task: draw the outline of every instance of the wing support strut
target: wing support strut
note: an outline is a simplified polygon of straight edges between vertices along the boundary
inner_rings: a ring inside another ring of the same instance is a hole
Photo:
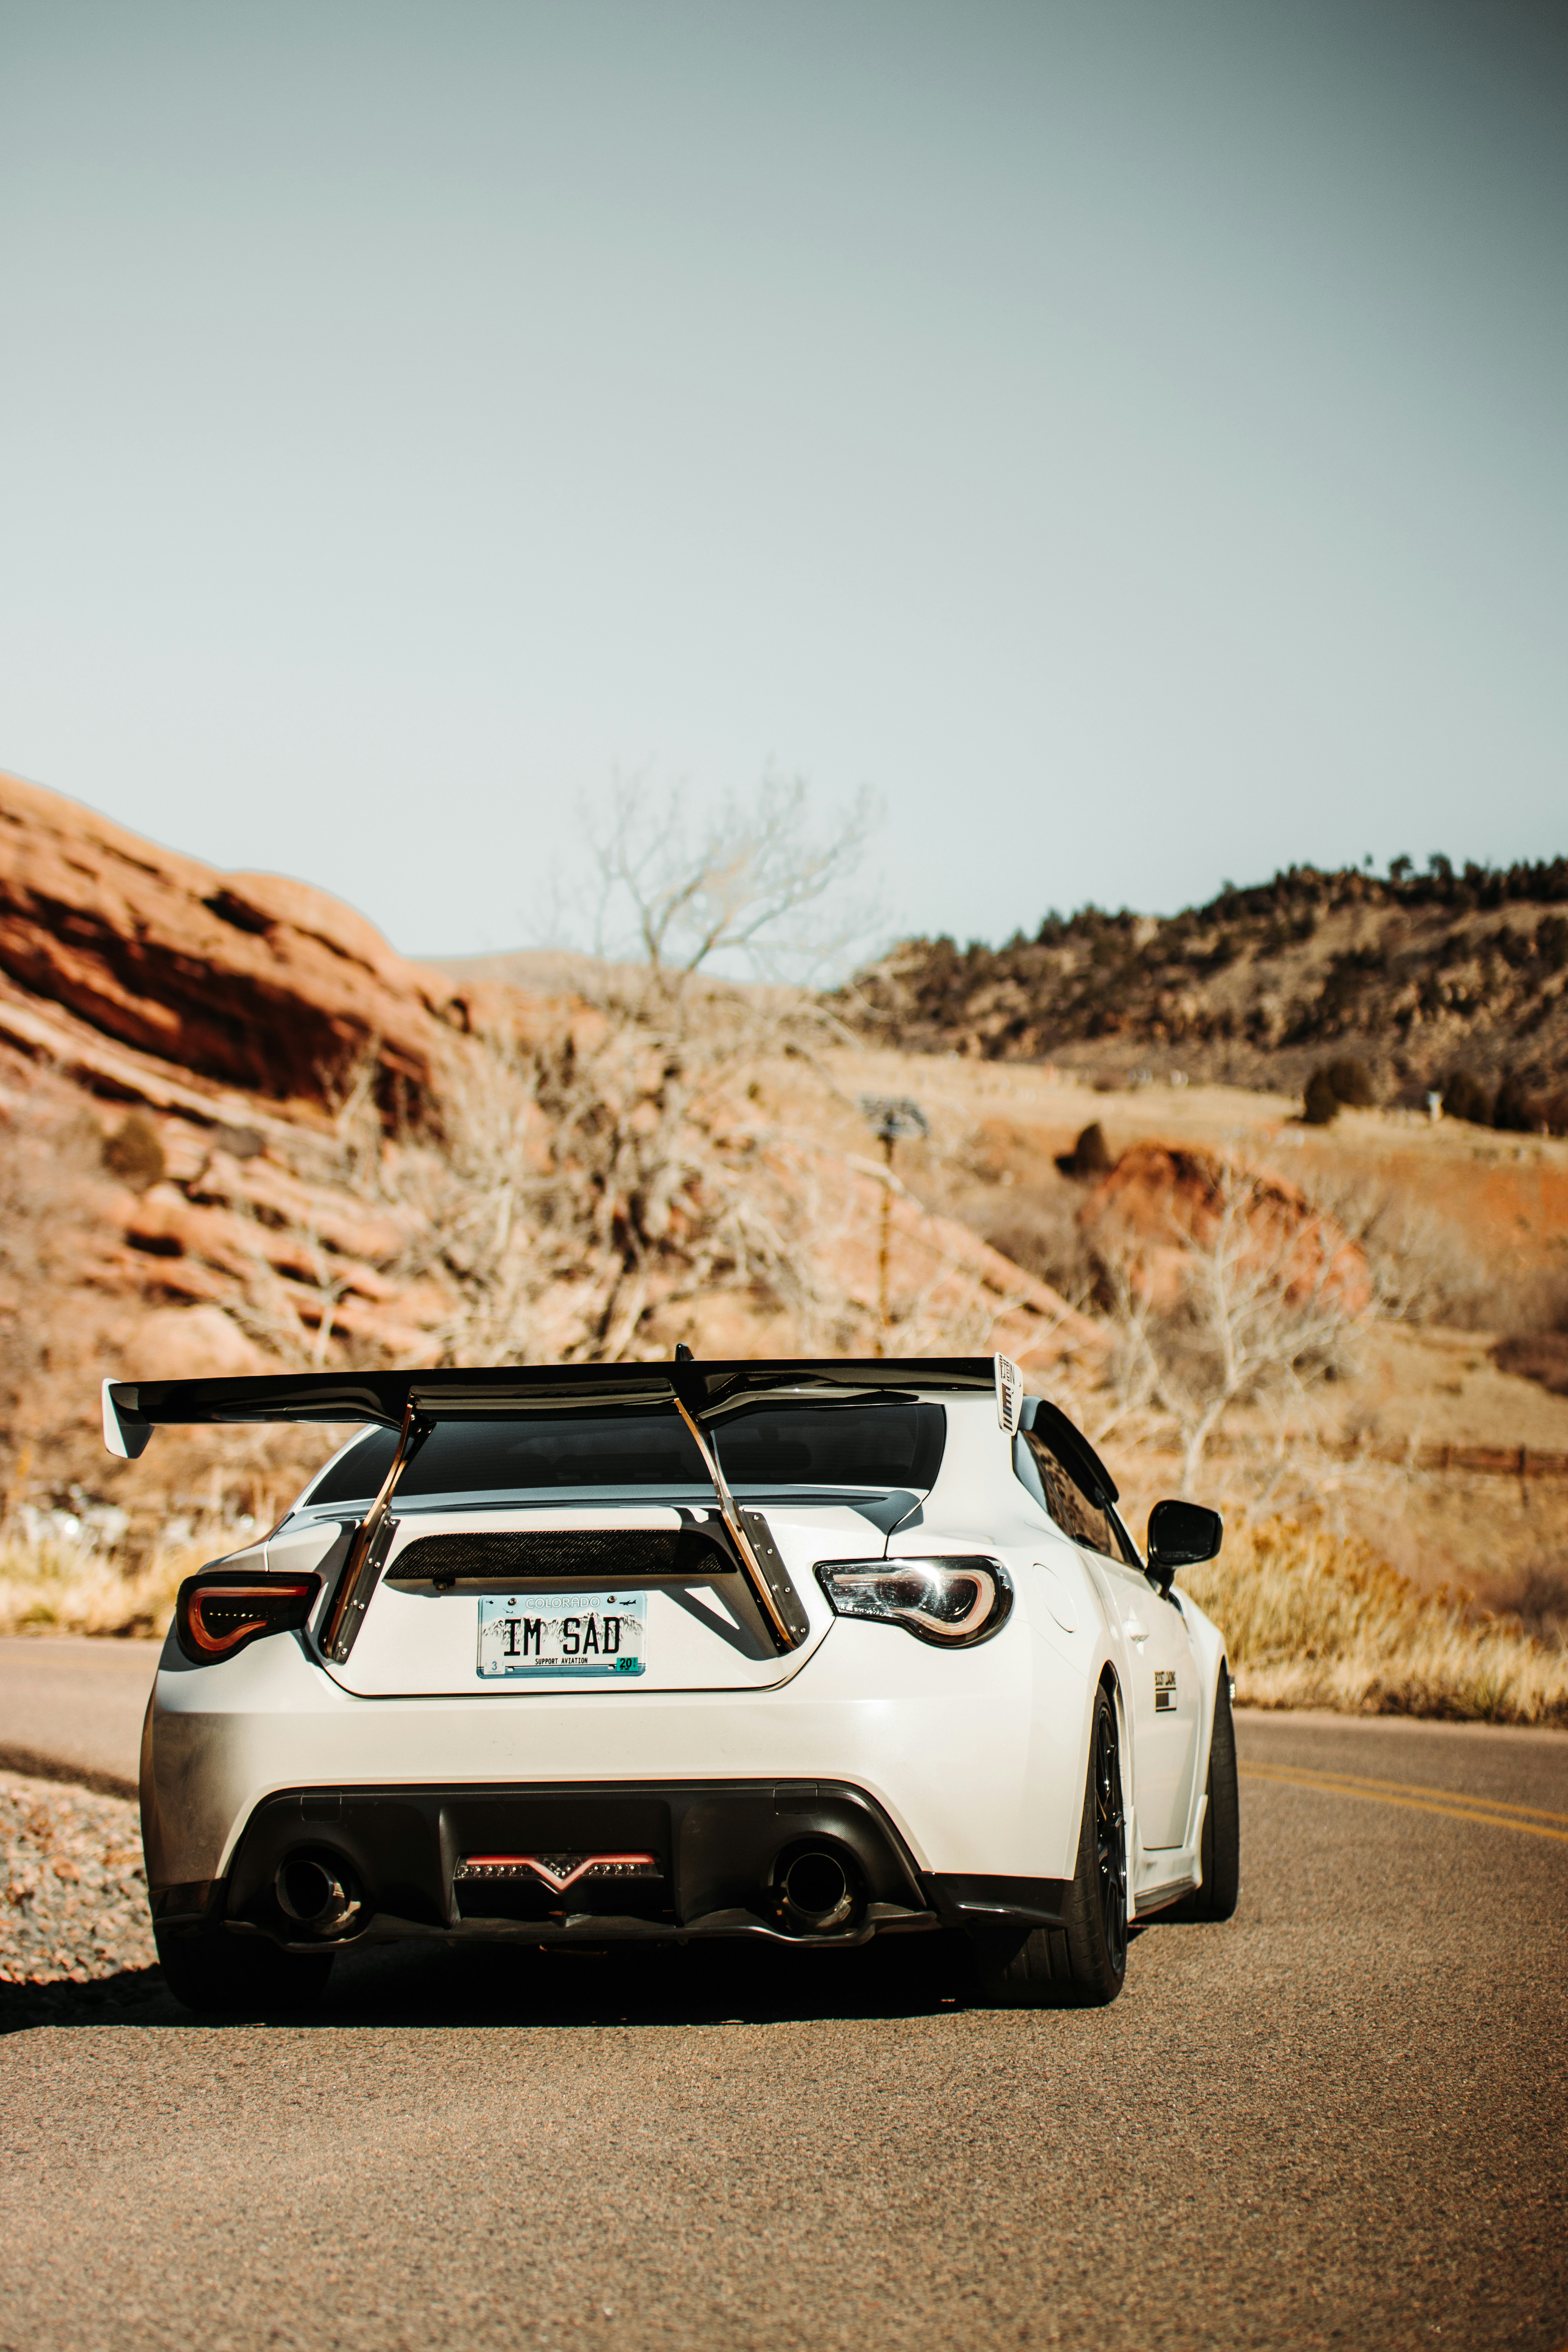
[[[391,1516],[391,1504],[403,1472],[434,1424],[417,1412],[412,1393],[405,1404],[398,1443],[381,1487],[363,1520],[356,1529],[321,1638],[322,1654],[332,1664],[342,1664],[348,1658],[386,1559],[395,1524]]]
[[[809,1623],[760,1513],[743,1513],[736,1503],[726,1480],[715,1447],[711,1446],[684,1400],[677,1393],[674,1403],[694,1443],[718,1502],[721,1519],[742,1569],[779,1653],[786,1654],[801,1644],[809,1632]]]

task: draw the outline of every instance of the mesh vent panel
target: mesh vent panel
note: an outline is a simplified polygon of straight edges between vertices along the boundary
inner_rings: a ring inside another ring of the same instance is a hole
[[[418,1538],[400,1551],[390,1572],[396,1580],[479,1580],[510,1581],[529,1580],[592,1577],[616,1582],[713,1573],[731,1566],[727,1555],[697,1530],[610,1529],[474,1531]]]

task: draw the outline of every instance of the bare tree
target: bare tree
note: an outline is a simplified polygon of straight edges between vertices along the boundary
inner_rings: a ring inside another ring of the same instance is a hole
[[[409,1236],[394,1275],[405,1285],[432,1277],[455,1304],[436,1341],[447,1360],[615,1359],[668,1343],[669,1320],[716,1291],[748,1292],[805,1329],[828,1327],[834,1306],[804,1241],[800,1171],[763,1108],[757,1070],[784,1054],[809,1055],[832,1024],[803,988],[749,988],[709,974],[714,961],[769,975],[833,950],[846,940],[846,890],[873,813],[864,795],[833,825],[813,828],[805,785],[766,778],[752,798],[694,813],[682,793],[622,783],[585,843],[595,882],[599,945],[631,951],[630,964],[584,964],[563,999],[521,1037],[454,1039],[426,1129],[384,1138],[371,1069],[346,1089],[323,1173],[365,1200],[395,1210]],[[334,1344],[329,1252],[308,1305],[317,1351]]]
[[[594,947],[601,957],[629,956],[644,965],[655,993],[673,998],[694,974],[719,962],[739,963],[753,977],[803,981],[847,950],[868,929],[868,914],[845,903],[844,894],[879,814],[872,794],[863,790],[826,828],[814,827],[806,782],[766,774],[750,797],[730,794],[713,809],[695,808],[684,786],[650,787],[643,779],[617,779],[605,811],[587,819],[584,831],[595,879]]]
[[[1257,1213],[1257,1180],[1226,1164],[1216,1181],[1213,1220],[1201,1234],[1172,1224],[1169,1239],[1181,1250],[1181,1281],[1174,1298],[1157,1299],[1146,1276],[1146,1261],[1137,1246],[1108,1237],[1097,1242],[1100,1276],[1121,1339],[1112,1379],[1122,1412],[1150,1407],[1173,1418],[1183,1440],[1183,1490],[1194,1490],[1205,1451],[1230,1411],[1248,1403],[1282,1408],[1348,1365],[1353,1326],[1330,1249],[1303,1252],[1300,1234]]]
[[[811,1320],[821,1306],[799,1245],[798,1215],[749,1083],[761,1064],[786,1051],[807,1052],[827,1033],[827,1018],[803,989],[747,990],[711,977],[714,965],[738,966],[756,978],[803,981],[810,971],[846,954],[867,920],[847,893],[878,811],[865,792],[826,826],[814,826],[805,782],[766,775],[750,796],[731,795],[715,809],[695,808],[684,789],[619,780],[605,811],[584,829],[595,889],[595,940],[602,955],[630,956],[582,983],[595,998],[600,1024],[580,1024],[538,1060],[536,1097],[548,1137],[549,1180],[534,1187],[543,1225],[591,1236],[605,1281],[588,1348],[613,1358],[634,1347],[640,1322],[657,1301],[669,1307],[715,1287],[756,1288]]]

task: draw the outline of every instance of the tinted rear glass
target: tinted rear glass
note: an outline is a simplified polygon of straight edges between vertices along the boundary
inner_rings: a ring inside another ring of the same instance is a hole
[[[456,1494],[525,1492],[596,1486],[707,1488],[706,1477],[689,1434],[672,1412],[536,1414],[517,1418],[440,1422],[404,1472],[397,1491],[405,1498]],[[728,1479],[738,1487],[837,1486],[927,1489],[935,1483],[945,1438],[945,1412],[941,1405],[900,1402],[873,1405],[749,1407],[708,1427]],[[391,1430],[369,1432],[325,1473],[309,1497],[312,1506],[366,1500],[380,1487],[397,1443]]]
[[[935,1482],[945,1439],[945,1412],[940,1404],[894,1404],[826,1407],[766,1406],[746,1409],[710,1425],[726,1477],[735,1486],[853,1486],[930,1488]]]

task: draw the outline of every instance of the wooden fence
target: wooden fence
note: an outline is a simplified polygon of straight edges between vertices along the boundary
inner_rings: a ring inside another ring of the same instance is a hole
[[[1316,1449],[1323,1454],[1340,1461],[1365,1461],[1394,1465],[1425,1473],[1448,1473],[1507,1476],[1522,1482],[1568,1477],[1568,1454],[1525,1447],[1491,1447],[1443,1444],[1418,1445],[1386,1442],[1351,1441],[1323,1442]],[[1235,1444],[1222,1443],[1209,1450],[1224,1454],[1237,1452]]]

